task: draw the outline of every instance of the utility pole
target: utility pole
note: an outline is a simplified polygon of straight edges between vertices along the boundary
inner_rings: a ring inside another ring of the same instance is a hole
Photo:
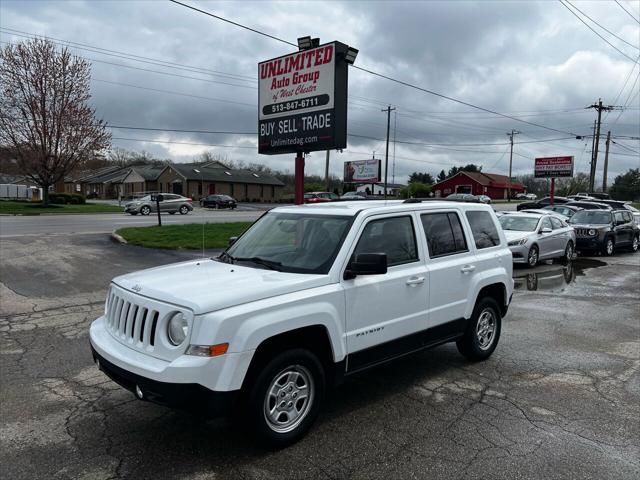
[[[387,111],[387,134],[386,143],[385,166],[385,170],[384,193],[384,198],[386,201],[387,197],[388,173],[388,167],[389,147],[390,125],[390,112],[396,110],[389,105],[386,109],[380,110],[383,112]]]
[[[325,191],[327,191],[328,192],[330,187],[329,182],[329,168],[330,150],[327,150],[326,153],[325,177]]]
[[[510,150],[509,171],[507,184],[508,186],[508,202],[511,202],[511,196],[512,198],[511,189],[512,166],[513,148],[514,143],[513,140],[514,135],[522,133],[513,129],[512,129],[510,133],[506,133],[510,138]]]
[[[610,143],[611,141],[611,131],[607,131],[607,135],[605,153],[604,167],[603,176],[602,191],[606,194],[607,186],[608,161]]]
[[[594,191],[596,169],[599,145],[599,141],[601,125],[601,117],[602,111],[610,111],[614,109],[614,106],[603,106],[601,98],[598,102],[599,103],[588,106],[587,108],[593,108],[597,110],[596,131],[594,134],[594,146],[592,150],[592,159],[590,173],[590,192]]]

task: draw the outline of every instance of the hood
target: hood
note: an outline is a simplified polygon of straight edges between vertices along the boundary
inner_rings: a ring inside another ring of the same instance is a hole
[[[575,228],[590,229],[599,229],[608,228],[611,226],[608,224],[596,224],[582,223],[578,224],[570,223],[569,226],[570,226],[575,229]]]
[[[117,277],[112,282],[139,295],[191,309],[197,315],[267,298],[325,285],[329,283],[329,275],[288,273],[229,264],[207,259],[203,259],[168,265],[140,271]]]
[[[511,231],[513,230],[503,230],[504,234],[508,242],[509,242],[522,239],[527,237],[535,233],[536,232]]]

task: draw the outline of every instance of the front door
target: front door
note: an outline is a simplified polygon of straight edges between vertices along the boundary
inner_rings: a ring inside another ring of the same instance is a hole
[[[345,292],[346,310],[347,350],[349,354],[347,369],[353,371],[395,356],[404,350],[411,349],[412,334],[427,329],[428,281],[421,244],[417,242],[414,216],[409,214],[371,218],[360,230],[360,235],[350,259],[361,253],[386,253],[388,263],[388,272],[381,275],[360,275],[353,279],[341,281]]]
[[[183,191],[183,189],[182,182],[176,182],[172,184],[172,193],[179,195],[182,195]]]
[[[216,192],[215,183],[210,183],[208,187],[208,191],[209,195],[213,195],[217,193]]]
[[[552,230],[552,226],[550,218],[546,216],[541,219],[539,230],[539,236],[537,241],[539,246],[539,258],[541,259],[548,258],[555,253],[555,238],[553,232],[549,233],[542,233],[543,229],[548,229]]]

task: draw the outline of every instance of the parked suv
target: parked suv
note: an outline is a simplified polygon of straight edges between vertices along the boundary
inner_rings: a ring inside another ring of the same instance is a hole
[[[551,197],[545,197],[538,200],[529,202],[525,202],[521,203],[516,206],[517,211],[529,209],[540,209],[550,205],[551,203]],[[554,205],[558,205],[567,203],[572,201],[564,197],[554,196]]]
[[[111,281],[104,314],[90,325],[90,339],[93,356],[101,370],[140,399],[219,414],[234,408],[262,440],[272,445],[284,445],[299,439],[310,427],[319,411],[325,389],[355,373],[409,353],[453,341],[464,356],[475,361],[488,358],[497,346],[513,290],[511,253],[493,210],[489,206],[438,201],[421,203],[360,201],[276,208],[265,214],[217,258],[195,260],[128,274]]]
[[[576,232],[576,249],[580,251],[599,251],[606,255],[612,255],[615,249],[624,247],[629,248],[635,253],[638,249],[640,238],[640,228],[635,223],[631,212],[627,210],[582,210],[573,215],[569,222]]]

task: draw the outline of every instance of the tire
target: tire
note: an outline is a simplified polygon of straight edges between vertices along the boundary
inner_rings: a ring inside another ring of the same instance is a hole
[[[286,351],[272,358],[258,374],[249,394],[246,410],[246,418],[249,428],[254,431],[259,442],[271,448],[280,448],[298,441],[307,433],[318,415],[324,394],[325,386],[325,375],[321,363],[313,353],[305,349],[295,349]],[[285,403],[281,410],[276,399],[283,399],[280,404]],[[276,408],[275,413],[269,414],[269,408]],[[306,397],[300,396],[303,391],[308,392]],[[300,389],[306,383],[306,389]],[[294,374],[297,374],[297,379],[293,379]]]
[[[535,267],[538,262],[539,258],[539,248],[535,245],[533,245],[530,249],[527,258],[527,266],[531,268]]]
[[[562,261],[566,263],[572,262],[573,258],[574,250],[574,246],[572,241],[568,241],[566,246],[565,249],[564,256],[562,257]]]
[[[464,336],[456,343],[459,352],[470,361],[479,361],[487,359],[494,351],[498,343],[501,331],[501,318],[499,306],[493,298],[486,297],[478,300],[475,307],[471,318],[468,323]]]
[[[602,254],[605,256],[609,256],[613,255],[615,248],[615,243],[612,237],[610,236],[605,239],[605,240],[604,244],[602,248]]]
[[[151,211],[150,207],[146,206],[141,207],[140,212],[143,215],[148,215],[152,212]]]
[[[637,234],[636,236],[634,236],[630,249],[632,253],[636,253],[640,248],[640,238]]]
[[[179,212],[181,215],[185,215],[189,213],[189,208],[184,205],[179,208]],[[175,213],[174,211],[173,213]]]

